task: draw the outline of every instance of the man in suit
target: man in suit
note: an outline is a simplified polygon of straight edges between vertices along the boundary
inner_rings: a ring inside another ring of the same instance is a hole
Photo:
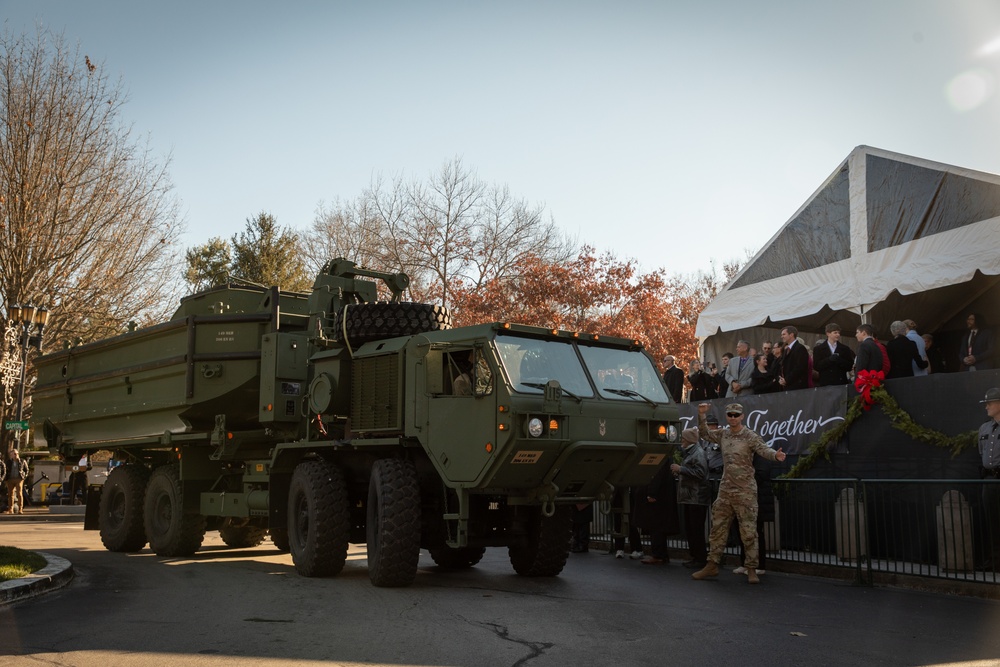
[[[977,313],[970,313],[967,318],[968,333],[963,337],[959,357],[961,371],[987,370],[994,368],[993,359],[994,352],[992,332],[986,328],[986,323],[981,315]]]
[[[779,377],[779,383],[785,391],[791,390],[809,388],[809,354],[804,345],[797,342],[798,329],[793,326],[787,326],[782,329],[780,334],[784,347],[781,358],[782,362],[781,373]]]
[[[685,374],[675,363],[674,357],[670,355],[666,355],[663,360],[665,368],[663,375],[663,381],[670,395],[676,403],[680,403],[683,395],[684,379]]]
[[[840,342],[841,333],[839,325],[835,323],[829,323],[825,329],[827,340],[816,345],[813,350],[813,365],[818,374],[818,386],[843,385],[849,383],[848,374],[854,366],[855,354],[851,348]]]
[[[739,340],[736,349],[737,355],[730,360],[726,369],[727,392],[725,397],[736,397],[742,394],[752,394],[751,387],[751,377],[754,367],[753,362],[749,355],[749,343],[744,340]]]
[[[856,337],[859,342],[858,352],[855,361],[855,372],[856,374],[862,370],[873,371],[879,371],[883,369],[883,357],[880,349],[873,338],[874,334],[873,327],[869,324],[861,324],[856,331]]]

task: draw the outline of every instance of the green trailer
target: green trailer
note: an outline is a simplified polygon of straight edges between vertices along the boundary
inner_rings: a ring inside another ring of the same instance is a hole
[[[400,301],[407,276],[369,271],[340,258],[325,266],[308,295],[246,286],[225,286],[185,298],[171,321],[40,357],[33,403],[35,438],[69,459],[97,450],[111,450],[118,462],[99,495],[90,497],[86,527],[98,529],[108,550],[130,552],[149,546],[158,556],[187,556],[200,548],[206,530],[217,530],[230,547],[256,546],[268,535],[278,548],[290,551],[296,570],[306,576],[334,576],[344,565],[349,543],[367,543],[370,578],[379,587],[412,583],[421,547],[444,569],[474,566],[488,547],[507,547],[514,570],[526,576],[556,576],[566,563],[569,546],[569,507],[576,503],[610,502],[616,487],[646,484],[667,461],[678,441],[678,408],[670,402],[651,358],[637,341],[506,323],[453,328],[444,308]]]

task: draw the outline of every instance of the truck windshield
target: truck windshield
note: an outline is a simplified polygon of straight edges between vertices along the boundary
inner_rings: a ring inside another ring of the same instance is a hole
[[[584,370],[570,342],[544,340],[504,336],[496,338],[496,346],[503,365],[515,391],[526,393],[543,393],[545,383],[554,378],[567,393],[581,397],[593,397],[593,390],[588,381]]]
[[[602,397],[623,400],[644,400],[665,403],[670,402],[657,371],[648,357],[640,352],[604,347],[580,345],[579,348],[588,369],[593,377]]]

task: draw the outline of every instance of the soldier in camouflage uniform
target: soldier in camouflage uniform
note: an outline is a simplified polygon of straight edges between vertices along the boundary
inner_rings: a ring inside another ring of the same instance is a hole
[[[719,444],[723,453],[724,469],[718,496],[712,507],[712,525],[709,538],[710,544],[708,562],[702,569],[691,576],[699,581],[717,575],[732,518],[736,516],[746,555],[745,563],[749,584],[760,583],[756,570],[758,564],[757,519],[757,489],[754,477],[753,456],[756,454],[770,460],[785,461],[785,453],[780,449],[774,450],[768,447],[761,437],[743,425],[743,406],[737,402],[726,405],[727,427],[713,432],[708,429],[705,416],[710,406],[702,402],[699,406],[699,434],[701,438]]]

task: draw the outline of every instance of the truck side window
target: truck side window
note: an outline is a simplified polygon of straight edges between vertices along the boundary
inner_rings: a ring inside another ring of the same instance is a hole
[[[485,396],[491,394],[493,390],[493,378],[492,373],[486,360],[483,356],[482,351],[477,349],[474,353],[475,364],[473,368],[474,374],[474,388],[476,396]]]
[[[445,370],[447,376],[448,384],[451,388],[451,396],[472,396],[472,350],[453,351],[446,355],[447,362]]]
[[[492,374],[486,361],[479,350],[461,350],[451,352],[446,355],[447,362],[446,366],[447,384],[451,388],[450,395],[455,396],[483,396],[491,394],[493,389],[493,383]]]

